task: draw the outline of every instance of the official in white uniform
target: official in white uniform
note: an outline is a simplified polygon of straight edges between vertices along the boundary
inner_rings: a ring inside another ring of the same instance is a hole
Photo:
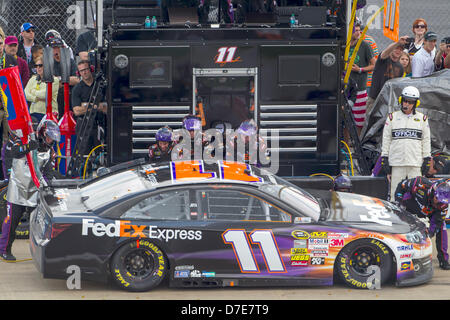
[[[390,200],[394,200],[394,193],[397,186],[403,179],[416,177],[422,175],[422,170],[427,172],[431,159],[431,141],[429,123],[426,116],[416,110],[420,102],[420,94],[418,89],[412,86],[409,86],[404,88],[399,99],[401,110],[388,114],[383,132],[382,149],[381,155],[382,159],[382,166],[386,173],[391,172]]]

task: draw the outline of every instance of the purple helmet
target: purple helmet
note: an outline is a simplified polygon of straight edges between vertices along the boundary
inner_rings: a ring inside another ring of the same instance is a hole
[[[352,183],[350,179],[347,175],[341,174],[334,180],[334,189],[335,191],[339,191],[352,192]]]
[[[253,120],[247,120],[243,122],[242,122],[238,129],[237,128],[237,133],[240,134],[247,136],[251,136],[257,134],[257,127]]]
[[[446,209],[448,207],[450,196],[450,182],[449,180],[445,180],[443,181],[439,181],[433,186],[434,190],[434,194],[435,198],[439,204],[438,203],[439,208],[438,209],[442,211]]]
[[[184,129],[189,130],[187,131],[197,130],[201,130],[202,126],[201,119],[193,115],[187,115],[183,120],[182,124]]]
[[[157,130],[155,137],[156,141],[160,141],[171,142],[172,140],[172,131],[167,127],[163,127]]]

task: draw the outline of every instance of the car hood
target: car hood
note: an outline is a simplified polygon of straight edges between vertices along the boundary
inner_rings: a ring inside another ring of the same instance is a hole
[[[407,212],[402,210],[395,205],[387,201],[372,197],[357,194],[341,192],[329,192],[326,196],[318,196],[327,203],[323,210],[325,211],[322,217],[327,221],[340,223],[356,228],[380,232],[397,233],[407,233],[417,229],[422,228],[424,224],[415,216]]]

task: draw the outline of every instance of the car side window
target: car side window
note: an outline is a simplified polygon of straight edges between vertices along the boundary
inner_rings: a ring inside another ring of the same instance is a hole
[[[198,192],[198,199],[201,199],[204,216],[203,214],[204,219],[213,220],[249,221],[291,222],[291,215],[271,204],[259,198],[247,193],[235,190],[203,190]]]
[[[120,218],[125,219],[147,219],[170,220],[186,220],[190,219],[189,202],[189,190],[182,191],[178,190],[179,191],[173,191],[156,194],[143,199],[123,213]]]

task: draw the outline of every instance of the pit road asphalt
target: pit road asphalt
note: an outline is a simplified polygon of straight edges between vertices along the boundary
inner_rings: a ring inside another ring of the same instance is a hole
[[[65,280],[49,279],[43,279],[33,263],[29,249],[29,240],[21,239],[16,240],[13,245],[13,252],[19,262],[14,263],[0,262],[0,301],[7,300],[144,300],[184,300],[188,298],[192,300],[292,300],[425,300],[450,300],[450,271],[441,270],[438,265],[433,239],[433,259],[434,275],[430,282],[419,286],[403,288],[398,288],[393,285],[385,285],[379,290],[359,290],[351,289],[342,284],[337,284],[331,287],[287,287],[247,288],[181,289],[169,288],[166,280],[153,291],[141,293],[132,293],[123,291],[117,288],[112,283],[106,284],[81,280],[81,289],[75,289],[69,290]]]

